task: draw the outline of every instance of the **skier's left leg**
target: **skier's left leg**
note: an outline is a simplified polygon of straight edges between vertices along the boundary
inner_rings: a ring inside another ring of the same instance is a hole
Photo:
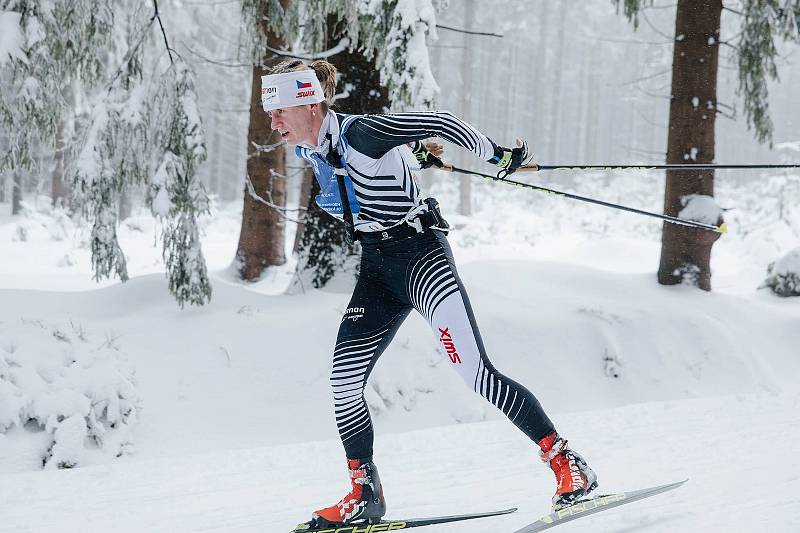
[[[446,351],[452,365],[458,372],[466,384],[502,411],[528,437],[537,442],[554,431],[554,426],[533,394],[525,387],[500,373],[489,360],[466,292],[458,275],[449,246],[444,235],[435,231],[436,237],[430,251],[414,264],[409,273],[408,280],[409,297],[416,310],[424,316]]]
[[[567,447],[567,442],[557,435],[553,424],[534,395],[524,386],[500,373],[489,360],[465,289],[458,275],[450,248],[445,236],[435,231],[438,243],[412,267],[408,277],[408,291],[412,304],[428,321],[454,367],[468,386],[481,395],[504,413],[522,432],[539,445],[541,459],[550,465],[556,474],[558,487],[553,504],[562,505],[586,495],[596,487],[596,476],[581,457]]]

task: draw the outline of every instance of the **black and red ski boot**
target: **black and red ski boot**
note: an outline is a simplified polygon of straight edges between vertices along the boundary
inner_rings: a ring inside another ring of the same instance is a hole
[[[596,474],[587,464],[581,455],[568,448],[568,442],[553,432],[538,442],[541,449],[540,454],[542,461],[548,464],[554,472],[557,480],[557,490],[552,499],[554,511],[567,506],[585,497],[598,486]]]
[[[352,489],[338,504],[314,512],[311,523],[312,527],[319,528],[349,524],[355,521],[362,522],[376,523],[383,517],[386,511],[386,505],[377,469],[372,461],[363,461],[356,459],[348,459],[348,465]]]

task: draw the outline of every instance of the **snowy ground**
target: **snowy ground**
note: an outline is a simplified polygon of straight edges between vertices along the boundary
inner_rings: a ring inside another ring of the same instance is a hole
[[[677,531],[790,532],[800,529],[800,497],[795,490],[800,482],[800,457],[790,444],[800,439],[800,390],[780,394],[742,395],[644,404],[560,416],[560,423],[598,471],[602,490],[630,489],[687,478],[691,481],[676,491],[563,526],[558,531],[669,532]],[[6,477],[0,487],[0,531],[117,532],[183,532],[206,531],[269,532],[289,531],[314,505],[327,504],[345,489],[337,441],[317,442],[118,463],[73,470],[17,474]],[[527,441],[505,422],[485,422],[380,436],[377,441],[379,463],[392,518],[520,507],[514,515],[434,528],[430,531],[470,533],[510,532],[546,512],[552,484],[551,473],[539,463]]]
[[[597,468],[605,490],[629,489],[691,477],[686,487],[624,511],[563,527],[565,531],[797,531],[800,517],[797,409],[800,405],[800,302],[759,290],[768,263],[800,242],[800,180],[778,176],[741,189],[721,183],[717,190],[732,231],[714,247],[714,292],[656,285],[660,224],[630,215],[478,184],[483,201],[474,218],[447,217],[461,227],[451,238],[490,355],[499,368],[535,391],[561,431]],[[0,206],[0,353],[18,373],[21,354],[40,359],[28,372],[44,387],[73,377],[40,361],[77,354],[90,368],[117,359],[123,383],[131,369],[138,409],[120,459],[109,453],[88,453],[74,471],[38,471],[50,441],[40,428],[15,426],[0,435],[0,531],[285,531],[317,505],[327,504],[344,494],[344,475],[328,389],[329,351],[349,295],[344,289],[282,295],[293,265],[271,270],[259,283],[242,285],[229,273],[241,219],[237,205],[220,207],[204,223],[204,249],[214,281],[212,304],[181,311],[167,293],[153,219],[141,214],[124,221],[118,231],[133,280],[125,284],[91,281],[85,229],[47,209],[44,200],[21,216],[10,217],[7,203]],[[378,433],[377,456],[393,516],[415,516],[519,505],[517,515],[437,531],[510,531],[545,511],[554,483],[527,442],[448,368],[422,318],[411,316],[374,371],[367,394]],[[599,176],[588,178],[575,192],[658,211],[657,176]],[[453,186],[433,187],[449,213],[456,204]],[[40,390],[37,405],[56,407]],[[767,193],[781,185],[780,205]]]

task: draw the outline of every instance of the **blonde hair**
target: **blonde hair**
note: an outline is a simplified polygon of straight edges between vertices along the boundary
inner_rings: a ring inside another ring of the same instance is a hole
[[[282,62],[273,67],[270,72],[272,74],[279,74],[283,73],[309,69],[313,70],[323,89],[324,95],[326,99],[323,103],[326,108],[332,103],[336,87],[338,71],[334,65],[324,60],[316,60],[308,64],[298,59],[290,59]]]

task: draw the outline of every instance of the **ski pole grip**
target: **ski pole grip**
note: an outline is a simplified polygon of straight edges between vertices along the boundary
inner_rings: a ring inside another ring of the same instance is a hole
[[[539,170],[539,166],[535,164],[530,164],[532,165],[521,166],[515,171],[520,172],[538,172]]]

